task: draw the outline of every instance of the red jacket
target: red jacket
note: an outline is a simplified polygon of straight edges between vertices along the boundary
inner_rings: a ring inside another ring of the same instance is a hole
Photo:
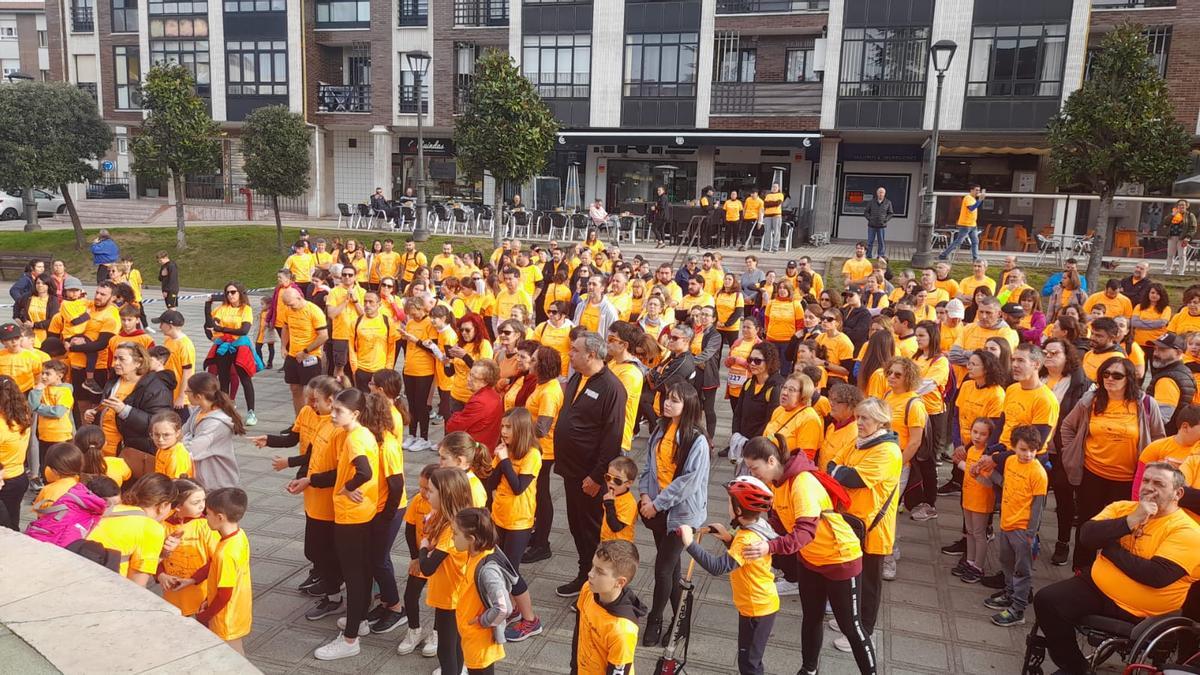
[[[452,415],[445,423],[445,432],[464,431],[471,435],[474,440],[487,446],[489,450],[494,450],[500,438],[501,421],[504,413],[504,402],[500,394],[491,387],[485,387],[474,393],[466,403],[465,407]]]

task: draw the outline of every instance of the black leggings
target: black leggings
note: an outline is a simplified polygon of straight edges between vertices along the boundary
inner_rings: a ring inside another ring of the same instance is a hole
[[[801,641],[803,669],[815,672],[818,667],[825,623],[824,612],[827,599],[832,608],[834,616],[840,629],[849,642],[860,673],[866,675],[876,673],[876,664],[873,646],[862,625],[859,612],[861,583],[859,576],[844,580],[830,580],[798,561],[797,572],[803,616]]]
[[[434,379],[434,375],[418,376],[404,374],[403,379],[411,415],[409,426],[409,433],[410,437],[428,438],[430,415],[429,398]]]
[[[0,527],[6,527],[15,531],[19,531],[21,504],[29,484],[29,479],[23,471],[15,477],[6,479],[0,490]]]
[[[762,663],[763,656],[776,618],[776,612],[765,616],[757,617],[739,616],[738,631],[738,643],[737,662],[740,675],[762,675],[764,671]]]
[[[410,629],[416,630],[420,628],[420,596],[428,580],[422,577],[408,575],[404,595],[404,606],[408,625]]]
[[[379,590],[379,599],[384,606],[391,607],[400,602],[400,597],[390,553],[398,533],[404,526],[404,509],[400,508],[394,512],[391,519],[384,519],[381,512],[370,522],[370,545],[372,576]]]
[[[705,423],[707,435],[711,439],[715,436],[716,422],[715,402],[716,398],[717,388],[703,389],[697,388],[697,393],[702,403],[705,414]]]
[[[342,581],[341,568],[334,539],[334,522],[319,520],[306,516],[306,522],[304,538],[304,555],[312,564],[317,577],[322,580],[322,586],[326,595],[335,595],[340,592]]]
[[[654,562],[654,583],[652,603],[647,622],[661,621],[663,612],[669,598],[674,613],[679,607],[682,591],[680,584],[681,572],[681,555],[684,548],[681,537],[674,531],[668,532],[666,528],[667,512],[661,512],[652,519],[643,519],[644,524],[651,530],[655,544],[656,554]]]
[[[333,527],[334,541],[343,576],[345,577],[347,606],[346,625],[343,634],[347,639],[357,639],[360,624],[366,617],[371,597],[370,531],[371,524],[367,523],[345,524],[335,523]]]
[[[1103,478],[1084,468],[1080,485],[1077,489],[1077,514],[1079,522],[1085,522],[1091,519],[1112,502],[1131,499],[1132,481],[1115,481]],[[1096,550],[1081,545],[1077,530],[1075,549],[1073,553],[1073,569],[1085,570],[1090,568],[1095,558]]]
[[[536,485],[535,526],[528,547],[533,548],[547,548],[554,517],[554,509],[550,491],[550,477],[553,473],[554,460],[543,460],[542,467],[536,479]]]
[[[532,528],[520,530],[509,530],[496,526],[499,545],[517,573],[518,577],[511,590],[511,596],[516,597],[528,591],[527,583],[520,574],[520,567],[521,559],[527,547],[533,532]]]
[[[235,364],[237,351],[223,355],[217,354],[218,377],[220,389],[228,394],[231,390],[232,372],[235,371],[246,401],[247,410],[255,410],[255,394],[252,382],[252,377]]]
[[[920,503],[924,503],[931,506],[935,506],[937,494],[937,480],[936,461],[932,459],[914,459],[913,464],[919,473],[921,483],[918,489],[921,493],[919,497]]]
[[[275,343],[257,343],[256,346],[256,352],[259,358],[267,369],[272,368],[275,355]],[[267,359],[263,359],[263,351],[264,344],[268,350],[268,355]]]
[[[1052,458],[1049,474],[1049,482],[1055,496],[1055,509],[1058,527],[1057,542],[1065,544],[1071,541],[1071,533],[1074,526],[1077,508],[1076,504],[1078,488],[1070,483],[1060,460],[1060,455],[1055,454]]]
[[[442,673],[460,673],[463,666],[463,655],[456,620],[456,610],[434,608],[434,626],[438,639],[437,657]]]
[[[862,586],[860,609],[861,622],[866,633],[870,635],[874,633],[881,601],[882,591],[882,563],[885,556],[881,554],[875,554],[863,553],[863,567],[861,576]]]

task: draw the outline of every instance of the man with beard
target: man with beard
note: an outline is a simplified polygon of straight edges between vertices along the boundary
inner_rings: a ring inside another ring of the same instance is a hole
[[[1165,423],[1165,433],[1171,435],[1178,431],[1177,415],[1193,400],[1197,387],[1191,371],[1183,362],[1183,355],[1186,350],[1185,339],[1168,331],[1153,343],[1154,349],[1152,357],[1153,375],[1148,390],[1158,404]]]
[[[1121,280],[1120,285],[1120,293],[1129,299],[1135,308],[1144,301],[1152,282],[1148,274],[1150,264],[1144,260],[1136,264],[1132,275]]]
[[[87,311],[89,317],[82,334],[71,338],[67,345],[72,383],[77,392],[86,392],[92,396],[80,393],[77,399],[98,404],[99,397],[108,378],[109,362],[108,346],[111,339],[119,332],[121,323],[117,306],[112,302],[114,285],[106,280],[98,285]]]
[[[1092,322],[1090,340],[1092,348],[1083,355],[1081,365],[1088,378],[1094,382],[1098,382],[1097,375],[1098,370],[1104,361],[1114,356],[1127,356],[1118,343],[1119,328],[1113,319],[1106,317],[1099,317]]]

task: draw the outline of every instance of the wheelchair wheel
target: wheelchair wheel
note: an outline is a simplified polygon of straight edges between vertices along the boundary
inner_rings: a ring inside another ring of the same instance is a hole
[[[1192,654],[1177,654],[1181,643],[1195,645],[1200,642],[1200,624],[1188,618],[1176,615],[1160,617],[1151,621],[1146,627],[1138,631],[1137,637],[1129,652],[1127,662],[1131,665],[1126,669],[1126,673],[1138,673],[1140,668],[1145,672],[1156,672],[1155,668],[1166,663],[1191,660]]]
[[[1046,658],[1046,640],[1039,632],[1039,628],[1036,622],[1026,637],[1026,648],[1021,675],[1044,675],[1043,664]]]

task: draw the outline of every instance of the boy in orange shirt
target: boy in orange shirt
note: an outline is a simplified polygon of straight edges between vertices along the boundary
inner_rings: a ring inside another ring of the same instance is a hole
[[[1034,458],[1042,446],[1041,435],[1035,427],[1026,425],[1014,428],[1011,437],[1014,449],[1012,453],[1002,453],[992,473],[992,483],[1002,486],[1000,529],[996,536],[1006,587],[984,600],[984,606],[1000,611],[991,617],[992,623],[1004,627],[1025,624],[1024,611],[1029,602],[1032,585],[1033,550],[1047,494],[1048,477],[1043,465]],[[982,468],[977,464],[972,470],[972,474],[977,476]]]
[[[613,459],[609,464],[605,479],[607,490],[602,500],[604,514],[599,541],[619,539],[634,542],[634,525],[638,515],[637,504],[631,489],[638,476],[638,467],[631,458],[620,456]]]
[[[206,517],[210,528],[220,536],[207,571],[201,570],[194,579],[206,582],[205,600],[196,619],[240,653],[244,654],[242,639],[250,633],[252,625],[252,597],[250,559],[250,546],[245,532],[238,525],[246,511],[248,500],[246,492],[240,488],[220,488],[206,495]]]
[[[121,344],[127,342],[133,342],[141,345],[148,350],[155,345],[154,339],[142,329],[141,318],[141,309],[133,305],[124,305],[119,312],[121,327],[119,334],[110,341],[107,349],[108,353],[108,363],[112,363],[116,348]]]

